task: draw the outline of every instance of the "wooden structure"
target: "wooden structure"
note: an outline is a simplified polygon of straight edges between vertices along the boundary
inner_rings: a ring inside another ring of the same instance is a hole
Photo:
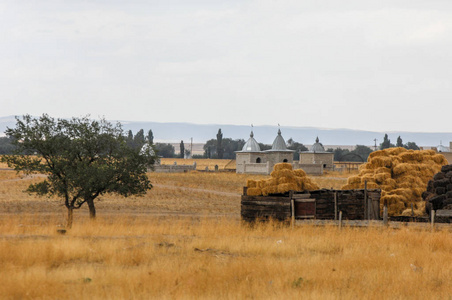
[[[241,200],[241,216],[243,220],[249,221],[253,221],[257,219],[265,220],[271,218],[283,221],[291,218],[298,219],[314,219],[337,220],[341,211],[343,220],[380,220],[380,202],[381,190],[377,189],[337,190],[329,190],[325,189],[306,192],[298,192],[292,191],[285,194],[281,194],[265,196],[250,196],[246,195],[246,188],[244,188],[244,193]]]

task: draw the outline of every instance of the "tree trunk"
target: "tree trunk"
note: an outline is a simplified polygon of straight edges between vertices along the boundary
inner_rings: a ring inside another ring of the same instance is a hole
[[[72,228],[73,218],[73,208],[68,208],[68,213],[67,224],[67,228],[70,228],[68,229]]]
[[[95,219],[96,215],[96,211],[94,203],[94,200],[92,199],[87,199],[87,201],[89,209],[90,217],[91,219]]]

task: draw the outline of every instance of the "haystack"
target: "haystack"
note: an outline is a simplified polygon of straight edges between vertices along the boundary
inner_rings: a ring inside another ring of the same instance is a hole
[[[275,165],[270,178],[256,181],[257,180],[247,180],[247,195],[252,196],[257,196],[261,195],[266,196],[272,194],[283,194],[291,190],[298,191],[306,191],[319,189],[319,186],[313,182],[311,180],[302,169],[293,170],[292,165],[288,163],[280,163]]]
[[[371,153],[366,164],[360,166],[358,175],[349,177],[347,183],[342,189],[359,189],[363,188],[366,181],[368,189],[375,188],[382,189],[381,208],[385,202],[388,204],[388,211],[390,215],[395,215],[411,213],[411,204],[413,204],[415,210],[415,214],[419,215],[423,214],[425,203],[422,199],[422,193],[426,190],[427,184],[434,174],[440,171],[442,166],[448,163],[444,156],[431,150],[408,150],[400,147],[376,151]]]

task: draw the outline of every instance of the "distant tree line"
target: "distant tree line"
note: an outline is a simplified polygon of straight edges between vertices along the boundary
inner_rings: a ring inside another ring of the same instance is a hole
[[[415,142],[406,142],[408,143],[404,144],[400,136],[397,139],[397,141],[395,145],[391,143],[391,142],[387,134],[385,134],[383,140],[383,141],[380,145],[380,150],[381,150],[394,147],[402,147],[407,149],[416,150],[421,150]]]
[[[224,138],[220,127],[215,139],[208,140],[203,148],[205,154],[201,155],[193,155],[192,158],[204,158],[235,159],[235,151],[240,151],[243,147],[245,143],[245,139],[238,139]],[[134,135],[131,129],[127,133],[126,141],[128,146],[134,149],[142,148],[144,144],[148,142],[151,145],[158,156],[166,158],[173,158],[177,156],[173,145],[168,143],[154,143],[154,136],[152,130],[149,130],[145,136],[145,130],[141,129]],[[343,149],[339,148],[334,149],[330,148],[326,150],[329,152],[334,152],[334,161],[366,161],[372,149],[363,145],[357,145],[354,150]],[[415,142],[408,142],[404,144],[400,135],[397,139],[396,144],[392,144],[387,134],[384,134],[383,142],[379,145],[379,149],[384,149],[394,147],[403,147],[407,149],[419,150],[420,149]],[[15,147],[11,137],[0,137],[0,155],[9,154],[13,154]],[[301,143],[297,142],[290,138],[287,142],[287,148],[294,151],[294,160],[299,160],[299,151],[308,151],[308,148]],[[189,156],[191,154],[189,149],[185,149],[184,142],[181,140],[180,147],[179,157]],[[271,145],[259,143],[262,152],[271,148]]]
[[[345,149],[339,148],[334,149],[332,148],[327,149],[327,152],[331,152],[334,153],[334,161],[339,161],[360,162],[366,162],[369,155],[373,150],[369,147],[362,145],[357,145],[354,150]]]
[[[11,137],[0,137],[0,155],[11,154],[13,153],[16,148],[16,147],[13,142],[15,140]]]

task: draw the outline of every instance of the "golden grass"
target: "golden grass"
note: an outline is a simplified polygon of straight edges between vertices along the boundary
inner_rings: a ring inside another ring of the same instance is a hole
[[[221,298],[232,299],[255,298],[263,299],[298,298],[311,299],[414,298],[438,299],[447,298],[452,292],[450,278],[452,274],[452,242],[447,231],[434,232],[405,229],[396,231],[389,229],[360,229],[346,228],[340,231],[335,227],[300,226],[293,229],[272,224],[265,224],[250,228],[228,218],[184,218],[116,217],[100,218],[93,223],[86,219],[76,222],[73,229],[63,237],[56,233],[54,224],[57,220],[32,216],[27,218],[7,217],[0,218],[0,265],[2,272],[1,295],[6,298],[97,298],[120,299],[128,298],[189,299],[204,299]]]
[[[126,198],[111,195],[105,196],[97,203],[98,217],[95,222],[89,221],[86,207],[75,213],[74,228],[65,235],[56,234],[57,225],[65,223],[65,210],[60,199],[39,198],[21,192],[31,183],[42,179],[0,179],[0,267],[1,273],[0,298],[12,299],[31,298],[122,299],[126,298],[191,299],[231,299],[254,298],[274,299],[287,298],[326,299],[349,298],[446,298],[451,295],[452,243],[449,232],[443,231],[432,232],[406,228],[399,230],[365,228],[361,229],[328,227],[300,226],[293,228],[272,224],[261,224],[251,228],[240,223],[240,195],[247,179],[258,180],[266,177],[223,173],[194,173],[149,173],[150,179],[156,185],[146,196]],[[313,178],[322,187],[344,184],[345,178],[327,175]]]

